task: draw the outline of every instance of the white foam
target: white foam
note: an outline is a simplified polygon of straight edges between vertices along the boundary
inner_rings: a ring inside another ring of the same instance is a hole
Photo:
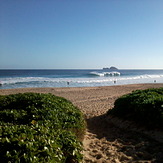
[[[99,74],[97,75],[101,77],[94,78],[96,77],[82,78],[62,78],[34,77],[25,77],[5,78],[1,78],[2,90],[4,88],[32,87],[66,87],[68,81],[70,87],[75,87],[94,86],[100,86],[111,85],[115,84],[115,80],[116,82],[116,84],[125,84],[144,83],[153,83],[154,81],[161,82],[163,83],[163,75],[147,75],[149,74],[134,76],[124,76],[119,74],[118,76],[115,75],[110,77],[106,77],[106,75],[108,72],[99,73],[95,72],[90,72],[93,74]],[[117,72],[112,72],[113,74],[117,74]]]
[[[91,75],[102,76],[100,77],[109,76],[120,76],[120,72],[115,72],[117,71],[113,72],[90,72]]]

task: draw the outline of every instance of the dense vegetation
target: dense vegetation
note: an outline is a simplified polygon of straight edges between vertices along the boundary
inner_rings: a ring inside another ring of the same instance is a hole
[[[23,162],[27,163],[32,162],[32,163],[37,162],[52,162],[56,163],[65,162],[80,162],[82,159],[82,153],[81,155],[82,146],[79,140],[83,139],[85,128],[85,124],[83,116],[81,112],[66,99],[49,94],[27,93],[22,94],[18,94],[12,95],[0,96],[0,162],[16,162],[14,163]]]
[[[134,121],[138,124],[140,124],[149,128],[155,128],[163,130],[163,88],[159,88],[157,89],[153,89],[139,90],[135,91],[130,94],[125,95],[117,99],[114,104],[114,108],[108,111],[108,115],[109,114],[125,119]]]

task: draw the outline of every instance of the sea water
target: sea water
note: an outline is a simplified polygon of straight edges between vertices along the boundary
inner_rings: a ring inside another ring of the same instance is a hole
[[[149,83],[163,83],[163,70],[113,70],[115,71],[109,70],[104,70],[100,69],[94,70],[96,69],[90,70],[48,70],[43,70],[39,69],[41,70],[0,70],[0,89],[22,88],[29,87],[87,87],[102,86],[121,85],[128,84]]]

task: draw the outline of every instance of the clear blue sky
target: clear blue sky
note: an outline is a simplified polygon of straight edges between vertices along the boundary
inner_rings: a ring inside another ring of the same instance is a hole
[[[5,68],[28,68],[71,69],[83,69],[100,68],[114,66],[122,69],[126,68],[137,69],[163,69],[163,0],[0,0],[0,69]]]

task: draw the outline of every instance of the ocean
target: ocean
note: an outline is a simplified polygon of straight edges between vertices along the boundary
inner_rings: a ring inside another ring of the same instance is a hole
[[[44,70],[38,69],[40,70],[2,70],[1,68],[0,73],[0,89],[24,88],[29,87],[87,87],[102,86],[121,85],[128,84],[149,83],[163,83],[163,70],[106,70],[101,69],[94,70],[96,69],[80,70],[67,70],[69,69],[63,70],[64,69],[60,70],[52,69]]]

